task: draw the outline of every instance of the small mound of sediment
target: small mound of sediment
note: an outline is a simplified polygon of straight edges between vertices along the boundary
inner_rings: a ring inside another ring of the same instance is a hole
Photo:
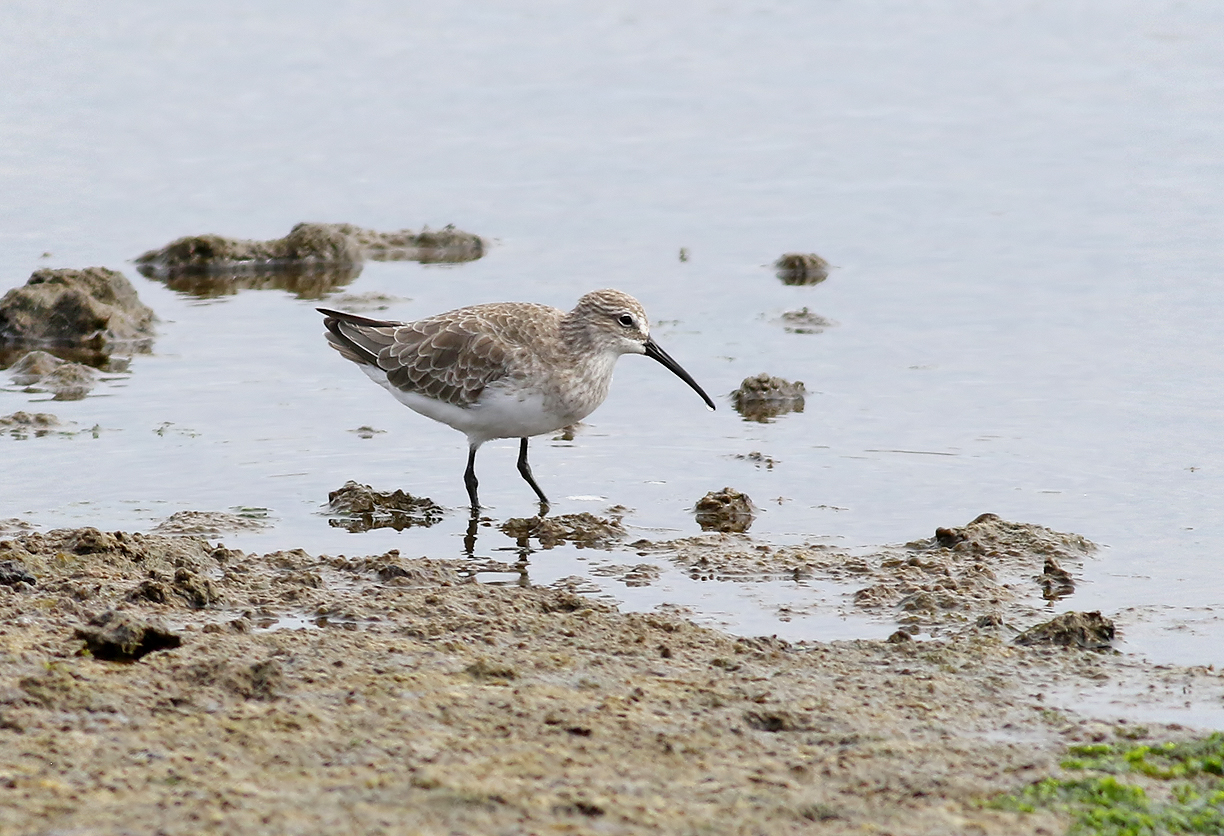
[[[391,305],[411,301],[411,299],[376,291],[370,291],[363,293],[345,293],[329,297],[328,304],[336,309],[358,313],[376,312],[387,310]]]
[[[813,285],[824,281],[829,275],[830,263],[823,258],[813,253],[788,253],[779,257],[774,264],[779,279],[788,285]]]
[[[787,311],[782,314],[779,320],[787,333],[800,334],[817,334],[834,324],[832,321],[810,310],[806,306],[798,310]]]
[[[695,504],[695,517],[702,530],[735,533],[745,532],[750,528],[756,513],[756,507],[747,495],[728,486],[721,490],[708,493]]]
[[[26,387],[26,392],[47,392],[53,394],[54,400],[78,400],[84,398],[96,385],[98,378],[97,372],[91,367],[75,362],[67,362],[45,351],[35,350],[25,354],[10,367],[9,373],[15,384]]]
[[[142,619],[121,611],[110,610],[90,620],[87,625],[76,630],[76,636],[85,641],[85,647],[95,658],[111,661],[135,661],[154,651],[176,648],[182,645],[182,638],[159,623],[146,619]]]
[[[69,431],[57,429],[63,426],[57,416],[49,413],[30,413],[19,411],[6,416],[0,416],[0,435],[7,434],[18,439],[27,439],[31,434],[38,438],[57,431],[67,434]]]
[[[36,578],[28,570],[24,563],[19,560],[0,560],[0,586],[15,586],[21,582],[32,586],[36,585]]]
[[[193,510],[176,512],[153,528],[154,533],[169,535],[211,536],[231,532],[257,531],[267,527],[267,522],[260,516],[225,513],[226,512],[195,511]]]
[[[205,575],[184,567],[175,570],[173,579],[168,579],[157,571],[151,571],[149,577],[142,581],[126,595],[126,600],[131,601],[144,601],[173,606],[182,604],[193,609],[201,609],[219,602],[220,597],[212,580]]]
[[[1116,633],[1114,623],[1097,611],[1084,613],[1075,611],[1062,614],[1047,622],[1034,626],[1015,638],[1015,643],[1021,645],[1048,645],[1096,650],[1105,650],[1111,648]]]
[[[369,486],[360,484],[350,480],[340,489],[330,492],[328,506],[333,515],[329,520],[329,524],[356,533],[378,528],[392,528],[398,531],[413,527],[429,527],[440,522],[446,510],[428,497],[416,497],[399,489],[389,493],[375,491]]]
[[[806,390],[802,381],[792,382],[764,373],[751,377],[745,378],[738,389],[731,394],[733,407],[744,419],[761,423],[768,423],[777,417],[792,412],[800,412],[804,411]]]
[[[122,273],[100,267],[81,269],[43,269],[34,272],[24,286],[11,289],[0,301],[0,348],[10,355],[14,350],[43,348],[97,365],[103,365],[112,353],[148,351],[153,335],[154,312],[140,301],[135,289]]]
[[[499,528],[502,532],[524,544],[530,539],[537,539],[544,549],[550,549],[562,543],[570,543],[579,548],[607,548],[624,537],[625,531],[619,519],[600,517],[587,512],[582,513],[507,519]]]

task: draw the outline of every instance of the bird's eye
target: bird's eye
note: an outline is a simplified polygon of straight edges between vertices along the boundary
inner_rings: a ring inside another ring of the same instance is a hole
[[[633,327],[635,324],[634,318],[628,313],[622,314],[618,317],[618,322],[625,327]]]

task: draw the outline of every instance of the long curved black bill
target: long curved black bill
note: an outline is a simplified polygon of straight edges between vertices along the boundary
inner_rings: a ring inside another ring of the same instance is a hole
[[[700,395],[711,411],[715,410],[715,404],[707,394],[683,368],[651,339],[647,338],[644,344],[644,353],[649,357],[659,362],[685,382]]]

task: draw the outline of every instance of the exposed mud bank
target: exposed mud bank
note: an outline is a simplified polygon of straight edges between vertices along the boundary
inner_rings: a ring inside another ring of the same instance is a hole
[[[1056,532],[1039,525],[1007,521],[989,512],[960,527],[938,528],[933,537],[872,551],[850,553],[821,544],[773,546],[736,533],[709,534],[664,542],[637,541],[631,546],[645,553],[661,554],[696,576],[729,580],[810,579],[833,581],[852,591],[848,601],[853,607],[892,620],[909,632],[939,635],[965,627],[998,631],[1000,636],[1016,637],[1023,629],[1050,618],[1045,605],[1074,591],[1074,577],[1097,547],[1080,535]]]
[[[965,631],[938,641],[805,643],[728,636],[665,613],[629,614],[565,590],[475,583],[468,563],[405,559],[394,551],[370,557],[316,556],[300,550],[248,555],[203,539],[82,530],[35,533],[18,531],[0,543],[7,580],[0,588],[0,830],[7,832],[410,832],[803,833],[1059,833],[1064,823],[1052,812],[1028,814],[981,806],[983,798],[1019,791],[1054,770],[1067,741],[1100,741],[1139,734],[1133,725],[1088,721],[1046,695],[1054,685],[1150,684],[1149,698],[1181,698],[1188,688],[1218,700],[1224,688],[1215,671],[1148,666],[1116,654],[1070,648],[1020,647],[990,631]],[[110,662],[81,652],[91,634],[117,625],[119,645],[151,625],[156,645],[133,662]],[[969,537],[998,552],[997,542],[978,530]]]

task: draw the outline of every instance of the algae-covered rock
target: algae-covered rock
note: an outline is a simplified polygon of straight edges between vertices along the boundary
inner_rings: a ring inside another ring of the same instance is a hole
[[[828,277],[830,265],[828,261],[813,253],[788,253],[779,257],[774,265],[777,270],[777,275],[786,285],[809,285],[821,283]]]
[[[329,508],[333,515],[328,523],[334,527],[344,528],[355,534],[377,528],[392,528],[398,531],[412,527],[429,527],[441,521],[446,510],[429,498],[413,496],[400,489],[390,493],[378,492],[366,485],[362,485],[350,480],[341,488],[329,493]]]
[[[779,377],[775,377],[763,373],[753,377],[745,378],[738,389],[732,393],[733,407],[744,419],[761,423],[768,423],[778,416],[792,412],[802,412],[804,408],[806,390],[802,381],[791,382]]]
[[[1097,650],[1109,649],[1115,637],[1115,626],[1111,620],[1102,616],[1098,610],[1090,612],[1068,612],[1058,616],[1051,620],[1035,626],[1016,637],[1015,643],[1021,645],[1049,645]]]
[[[147,351],[153,335],[154,312],[140,301],[134,287],[121,273],[101,267],[82,269],[44,269],[35,271],[25,285],[8,291],[0,302],[0,349],[42,348],[54,351],[74,350],[91,364],[100,365],[113,352]]]
[[[704,531],[737,532],[745,532],[751,527],[757,509],[747,495],[728,486],[721,490],[708,493],[697,502],[695,508],[697,522]]]
[[[263,241],[236,239],[210,234],[182,237],[158,250],[147,251],[134,260],[145,274],[159,270],[178,271],[202,270],[245,264],[263,263],[270,267],[278,263],[307,262],[318,264],[359,264],[362,260],[362,251],[356,240],[338,225],[307,223],[299,223],[283,238]]]

